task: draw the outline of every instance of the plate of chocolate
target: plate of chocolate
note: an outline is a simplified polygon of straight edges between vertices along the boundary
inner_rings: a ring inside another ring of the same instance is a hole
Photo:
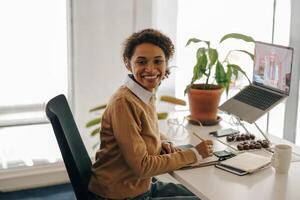
[[[220,139],[222,143],[225,143],[229,145],[233,148],[240,151],[245,151],[254,150],[265,149],[270,147],[270,143],[266,140],[265,139],[257,138],[254,134],[246,133],[240,133],[242,134],[237,134],[231,135],[221,138]]]

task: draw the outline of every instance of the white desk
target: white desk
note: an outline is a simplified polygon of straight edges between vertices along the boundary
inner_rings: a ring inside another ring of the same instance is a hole
[[[300,200],[300,162],[292,162],[290,169],[288,174],[276,174],[273,168],[271,167],[253,174],[244,176],[239,176],[219,169],[212,166],[197,168],[186,170],[179,170],[169,173],[177,180],[184,185],[203,200]],[[224,145],[220,143],[208,134],[210,132],[221,128],[227,124],[221,123],[220,125],[201,128],[199,126],[187,125],[186,127],[189,132],[195,132],[205,138],[210,138],[214,140],[215,150],[220,150],[224,149]],[[275,143],[290,143],[293,147],[293,151],[300,154],[300,148],[285,140],[269,136],[270,140]],[[185,143],[189,142],[194,144],[198,143],[198,139],[192,135],[185,136],[179,132],[180,137],[185,139]],[[179,139],[175,137],[175,142],[178,143]]]

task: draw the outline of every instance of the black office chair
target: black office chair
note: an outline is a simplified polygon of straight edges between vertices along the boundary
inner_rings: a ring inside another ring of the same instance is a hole
[[[89,200],[94,198],[92,193],[88,192],[88,184],[90,179],[91,173],[91,167],[92,163],[81,138],[76,124],[66,98],[64,95],[58,95],[49,101],[46,106],[46,113],[51,123],[59,146],[66,168],[73,188],[77,199],[80,200]]]

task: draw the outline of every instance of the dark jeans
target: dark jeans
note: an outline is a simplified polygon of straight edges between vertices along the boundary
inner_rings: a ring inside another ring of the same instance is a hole
[[[151,187],[147,192],[135,197],[129,198],[126,199],[128,200],[201,200],[181,184],[167,183],[159,181],[155,178],[153,178],[151,185]],[[97,200],[106,200],[105,198],[97,197]]]

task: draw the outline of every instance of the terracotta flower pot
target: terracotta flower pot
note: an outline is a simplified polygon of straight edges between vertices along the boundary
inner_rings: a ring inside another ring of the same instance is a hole
[[[217,113],[221,95],[224,90],[224,88],[220,86],[216,85],[209,85],[210,89],[203,89],[208,87],[204,84],[195,84],[188,90],[189,108],[190,106],[191,118],[192,118],[201,122],[212,122],[217,120]]]

